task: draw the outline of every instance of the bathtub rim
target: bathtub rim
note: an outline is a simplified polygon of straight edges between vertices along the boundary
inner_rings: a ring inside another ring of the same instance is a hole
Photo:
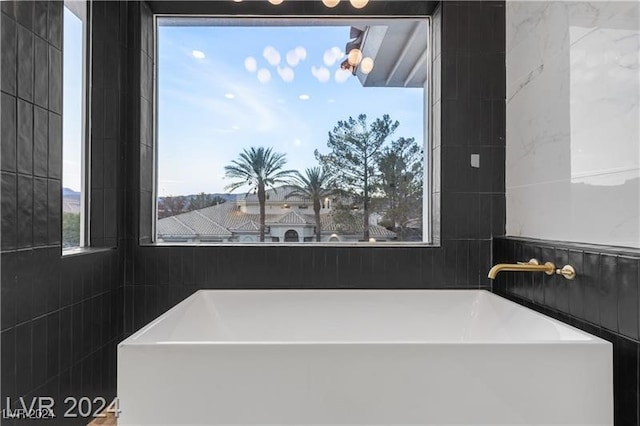
[[[605,345],[612,347],[612,343],[600,337],[544,314],[486,289],[276,289],[272,290],[260,289],[199,289],[118,343],[118,349],[129,346],[146,347],[210,346],[224,346],[228,345],[249,346],[257,346],[270,345],[278,346],[297,345],[338,345],[342,346],[357,345],[469,345],[477,346],[488,345]],[[193,299],[204,293],[241,293],[245,292],[282,293],[327,292],[325,291],[338,292],[363,293],[408,292],[423,293],[472,293],[498,300],[501,303],[525,310],[537,318],[565,327],[572,332],[583,337],[583,339],[495,340],[368,340],[359,341],[303,340],[212,340],[190,341],[186,340],[176,341],[146,341],[138,339],[158,324],[162,322],[176,311],[193,302]]]

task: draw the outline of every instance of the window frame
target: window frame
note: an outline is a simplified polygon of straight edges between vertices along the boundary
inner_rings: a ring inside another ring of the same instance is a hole
[[[151,236],[150,242],[144,243],[140,237],[140,245],[161,246],[228,246],[233,247],[246,246],[269,247],[296,246],[317,247],[329,246],[334,247],[432,247],[441,245],[439,235],[434,235],[433,217],[439,217],[441,213],[432,211],[435,206],[433,201],[434,187],[434,172],[440,172],[439,164],[435,168],[432,152],[434,144],[433,118],[434,82],[433,69],[434,37],[441,37],[434,33],[434,16],[437,8],[432,13],[411,15],[403,14],[376,15],[354,14],[329,15],[317,14],[274,15],[264,14],[241,15],[215,14],[152,13],[152,40],[154,64],[149,76],[153,80],[151,125],[153,149],[152,205],[150,230]],[[240,242],[158,242],[157,227],[158,200],[157,196],[158,186],[158,75],[159,71],[158,50],[158,20],[165,18],[198,18],[227,20],[237,18],[241,19],[272,20],[285,19],[316,20],[321,19],[332,20],[371,19],[425,19],[428,25],[427,62],[427,76],[423,111],[424,115],[423,171],[423,241],[389,241],[369,242],[355,241],[343,242],[338,238],[338,242],[326,241],[309,243],[297,242],[268,241],[252,243]],[[141,226],[146,222],[142,217],[139,222]]]
[[[61,226],[61,246],[62,256],[76,255],[91,248],[90,228],[91,176],[91,113],[92,49],[92,0],[71,0],[70,4],[84,2],[85,14],[82,27],[83,58],[82,65],[83,71],[82,80],[81,131],[82,137],[80,158],[82,162],[81,167],[80,212],[80,229],[79,246],[64,248],[62,234],[63,230]],[[62,33],[64,46],[64,10],[68,9],[77,16],[72,8],[67,7],[67,0],[63,0]],[[62,112],[64,127],[64,79],[62,78],[63,101]],[[62,168],[64,177],[64,137],[62,140],[63,160]],[[62,49],[62,75],[64,75],[64,49]],[[61,222],[64,214],[63,207],[61,203]],[[61,178],[61,192],[64,183]]]

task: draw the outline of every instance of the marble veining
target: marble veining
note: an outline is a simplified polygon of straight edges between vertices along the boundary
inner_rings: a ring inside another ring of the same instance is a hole
[[[512,93],[507,101],[508,103],[515,96],[534,79],[543,72],[544,68],[544,64],[540,64],[539,66],[527,74],[523,82],[519,84],[515,91]]]
[[[634,2],[506,2],[507,26],[507,129],[506,163],[507,235],[635,247],[640,246],[640,3]]]

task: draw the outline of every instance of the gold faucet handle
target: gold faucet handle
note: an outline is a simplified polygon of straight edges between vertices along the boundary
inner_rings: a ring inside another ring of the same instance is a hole
[[[534,258],[533,258],[526,262],[517,262],[518,265],[538,265],[540,264],[538,260]]]
[[[577,274],[575,268],[574,268],[570,265],[566,265],[559,269],[556,270],[556,274],[561,275],[566,279],[569,280],[574,280]]]

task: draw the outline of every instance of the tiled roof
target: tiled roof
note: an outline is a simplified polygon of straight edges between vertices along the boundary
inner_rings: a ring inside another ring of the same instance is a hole
[[[259,214],[250,214],[240,211],[237,204],[229,201],[221,204],[198,210],[201,215],[217,223],[227,229],[236,229],[246,224],[249,220],[259,224],[260,220]],[[280,215],[271,214],[267,214],[265,218],[266,221],[274,220]]]
[[[371,225],[370,224],[369,229],[370,236],[375,237],[379,237],[392,238],[396,236],[395,232],[390,231],[383,227],[378,225]]]
[[[272,223],[292,225],[305,225],[314,223],[313,218],[311,221],[306,218],[307,215],[303,215],[299,214],[295,211],[290,212],[285,214],[281,216],[273,222],[268,223]]]
[[[272,188],[265,191],[266,193],[267,203],[288,203],[305,202],[307,203],[311,201],[309,198],[296,195],[290,197],[289,195],[294,192],[295,188],[291,186],[283,186],[276,188]],[[248,194],[245,199],[247,203],[258,203],[258,199],[257,194]]]
[[[362,222],[358,221],[352,225],[347,230],[345,227],[335,223],[332,214],[321,215],[321,226],[323,232],[330,232],[356,234],[361,234],[364,230]],[[369,230],[370,236],[375,237],[392,238],[396,236],[395,233],[379,225],[373,225],[369,224]]]
[[[194,234],[194,230],[188,227],[177,218],[177,216],[172,216],[158,220],[157,225],[157,230],[158,234],[162,235],[179,236],[188,236]]]
[[[234,232],[259,232],[260,214],[249,214],[241,211],[236,202],[229,201],[221,204],[157,220],[158,236],[187,237],[209,237],[228,238],[232,237]],[[293,210],[284,214],[266,214],[265,223],[271,225],[296,225],[315,226],[315,220],[314,215],[301,213]],[[345,229],[334,222],[333,214],[321,214],[321,225],[323,234],[332,233],[358,234],[363,232],[363,226],[360,221]],[[389,239],[396,237],[395,233],[377,225],[370,225],[369,232],[372,237]],[[276,192],[284,201],[284,196],[287,192],[281,188]]]
[[[231,230],[236,231],[251,232],[255,232],[260,230],[260,225],[252,220],[250,220],[236,227],[231,228]]]
[[[203,215],[197,210],[158,220],[157,227],[158,234],[162,235],[183,236],[191,236],[196,235],[200,236],[221,237],[231,237],[232,233],[227,229],[209,218]]]
[[[202,232],[198,232],[203,235],[208,235],[230,237],[233,235],[230,231],[219,224],[208,218],[197,211],[192,212],[199,218],[203,218],[207,222],[205,226],[202,228]],[[197,224],[201,224],[203,221],[196,221]]]
[[[232,234],[226,229],[210,219],[201,214],[196,210],[178,216],[179,220],[183,222],[187,226],[193,230],[195,235],[220,236],[226,236],[230,237]]]

